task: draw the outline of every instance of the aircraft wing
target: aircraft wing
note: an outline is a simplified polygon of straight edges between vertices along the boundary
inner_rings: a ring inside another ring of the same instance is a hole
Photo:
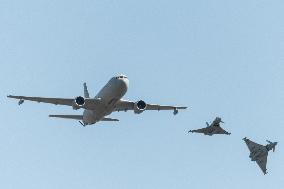
[[[267,158],[268,154],[261,157],[261,158],[256,161],[259,167],[260,167],[264,174],[268,174],[267,173],[266,171],[267,171],[266,167],[267,163]]]
[[[256,143],[246,138],[244,138],[244,140],[246,144],[250,151],[251,152],[259,149],[263,149],[264,147],[265,146]]]
[[[60,105],[73,106],[74,104],[74,98],[54,98],[36,97],[18,96],[9,95],[8,98],[12,98],[21,100],[25,100],[32,101],[40,103],[47,103],[56,105]],[[92,109],[92,107],[96,106],[101,101],[98,99],[85,99],[85,104],[83,107],[83,108],[88,109]]]
[[[217,127],[217,130],[215,127],[215,134],[225,134],[229,135],[232,133],[227,132],[227,131],[220,127]]]
[[[188,131],[190,132],[195,133],[203,133],[207,134],[210,133],[211,130],[207,127],[205,128],[198,129],[192,130]]]
[[[14,96],[10,95],[6,97],[11,98],[22,100],[26,100],[38,102],[47,103],[58,105],[58,104],[61,105],[67,105],[71,106],[73,103],[74,99],[60,98],[51,98],[35,97],[18,96]]]
[[[118,101],[115,107],[115,110],[113,111],[123,111],[134,110],[134,108],[135,102],[131,101],[123,100],[119,100],[121,101]],[[185,109],[188,107],[174,106],[163,105],[153,104],[147,104],[146,110],[158,110],[156,111],[165,110],[174,110]]]

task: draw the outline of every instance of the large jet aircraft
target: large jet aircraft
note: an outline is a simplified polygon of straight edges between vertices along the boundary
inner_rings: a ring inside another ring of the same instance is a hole
[[[100,121],[118,121],[120,120],[107,117],[109,115],[113,112],[118,111],[124,111],[133,110],[135,114],[139,114],[146,110],[173,110],[174,115],[177,114],[179,109],[185,109],[188,107],[172,106],[165,106],[154,104],[148,104],[142,100],[135,102],[121,99],[126,93],[128,89],[129,83],[128,77],[124,75],[120,75],[110,79],[109,81],[100,91],[94,98],[90,98],[86,83],[84,83],[84,97],[80,96],[73,98],[48,98],[38,97],[16,96],[10,95],[6,97],[10,98],[19,99],[18,105],[21,105],[26,100],[38,102],[47,103],[58,105],[64,105],[71,106],[75,110],[82,108],[84,109],[83,115],[48,115],[50,117],[79,120],[80,123],[84,126],[91,125],[96,123]]]

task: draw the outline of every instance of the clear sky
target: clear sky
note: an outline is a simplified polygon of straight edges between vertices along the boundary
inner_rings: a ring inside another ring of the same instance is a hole
[[[263,0],[214,1],[206,0],[193,1],[185,0],[145,0],[141,1],[125,0],[120,1],[108,0],[59,1],[55,0],[0,0],[0,63],[2,71],[0,75],[1,96],[0,157],[0,188],[11,189],[17,188],[30,189],[74,189],[78,188],[123,189],[176,189],[187,188],[252,189],[278,189],[284,187],[284,149],[284,54],[284,2],[280,0],[271,1]],[[99,123],[94,126],[84,128],[76,121],[47,118],[49,114],[81,114],[82,110],[74,111],[69,107],[58,106],[28,102],[19,107],[16,101],[6,98],[6,94],[54,97],[74,97],[83,94],[82,83],[87,82],[91,94],[95,95],[102,86],[113,76],[120,73],[126,74],[130,80],[130,89],[124,98],[136,101],[142,99],[149,103],[184,105],[191,107],[175,116],[170,112],[146,112],[140,115],[135,115],[131,112],[114,113],[112,117],[121,119],[118,123]],[[264,145],[266,139],[279,142],[275,153],[270,152],[268,160],[268,173],[265,177],[255,163],[250,161],[248,149],[242,140],[245,136]],[[231,136],[215,136],[211,137],[195,134],[187,135],[187,130],[204,127],[206,121],[210,122],[217,116],[221,116],[225,122],[224,128],[233,133]]]

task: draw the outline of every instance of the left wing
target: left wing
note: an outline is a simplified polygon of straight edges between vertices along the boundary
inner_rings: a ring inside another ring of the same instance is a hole
[[[74,99],[60,98],[48,98],[38,97],[34,97],[18,96],[9,95],[6,97],[11,98],[22,100],[26,100],[38,102],[49,103],[57,105],[59,104],[60,105],[67,105],[71,106],[73,103]]]
[[[246,138],[242,139],[244,140],[248,148],[249,148],[250,152],[252,152],[258,149],[262,149],[265,148],[264,146],[256,143]]]
[[[18,99],[20,100],[19,104],[23,103],[24,100],[32,101],[40,103],[47,103],[56,105],[60,105],[73,106],[74,104],[74,98],[54,98],[36,97],[18,96],[9,95],[6,97],[11,98]],[[92,99],[88,98],[83,100],[85,100],[85,103],[83,107],[82,105],[82,108],[87,109],[92,109],[100,103],[100,100],[98,99]]]
[[[212,132],[212,128],[208,127],[204,128],[198,129],[188,131],[188,132],[195,133],[201,133],[208,134]]]
[[[260,167],[264,174],[267,174],[267,169],[266,168],[267,162],[267,158],[268,154],[261,157],[261,158],[256,161],[259,167]]]
[[[119,100],[115,106],[114,112],[115,111],[123,111],[134,110],[134,108],[135,102],[131,101],[123,100]],[[147,104],[146,109],[147,110],[155,110],[159,111],[162,110],[172,110],[187,109],[187,107],[175,106],[162,105],[154,104]]]

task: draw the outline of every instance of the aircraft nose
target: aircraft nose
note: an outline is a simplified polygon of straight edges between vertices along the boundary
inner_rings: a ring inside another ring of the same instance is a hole
[[[129,81],[128,78],[120,78],[118,79],[120,84],[122,87],[123,88],[127,90],[129,85]]]
[[[126,78],[124,78],[123,81],[124,84],[126,89],[128,89],[129,85],[129,80]]]

